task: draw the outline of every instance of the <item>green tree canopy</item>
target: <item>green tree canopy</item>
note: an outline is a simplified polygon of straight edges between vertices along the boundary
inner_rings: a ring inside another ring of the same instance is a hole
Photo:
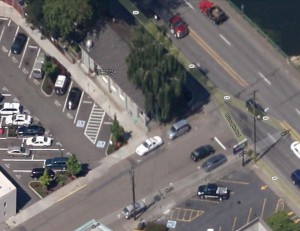
[[[115,145],[117,143],[115,142],[119,142],[123,143],[124,141],[123,135],[124,133],[124,128],[120,125],[118,120],[117,119],[116,115],[114,115],[114,119],[110,127],[110,128],[112,135],[112,140]]]
[[[43,24],[43,16],[44,18],[43,11],[43,5],[45,0],[32,0],[30,1],[29,1],[27,6],[26,9],[27,16],[26,20],[30,23],[36,26],[42,26]]]
[[[41,185],[47,188],[48,188],[48,187],[50,184],[52,180],[50,176],[49,176],[47,171],[45,168],[43,175],[39,178]]]
[[[300,231],[300,226],[292,221],[288,215],[287,212],[283,211],[280,211],[273,214],[273,215],[266,220],[267,224],[271,227],[273,231]]]
[[[69,34],[75,30],[77,25],[85,24],[85,22],[92,18],[92,13],[93,13],[90,3],[89,5],[89,0],[45,0],[43,7],[44,20],[47,28],[48,28],[52,31],[56,31],[59,35],[66,38]]]
[[[74,176],[80,172],[81,172],[82,169],[82,165],[81,164],[78,160],[75,154],[72,154],[70,158],[68,159],[67,164],[67,169],[68,173],[69,173],[73,176]]]
[[[181,102],[182,92],[182,88],[185,82],[186,74],[185,70],[183,68],[165,48],[161,45],[146,31],[143,28],[139,27],[135,29],[133,40],[131,42],[130,53],[126,60],[128,67],[128,77],[131,82],[139,88],[141,89],[145,97],[145,107],[147,114],[154,115],[159,121],[164,122],[168,121],[172,116]]]

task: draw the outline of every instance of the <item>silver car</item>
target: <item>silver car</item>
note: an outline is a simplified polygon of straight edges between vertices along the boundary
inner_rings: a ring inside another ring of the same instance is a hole
[[[129,219],[135,215],[139,214],[145,211],[147,207],[145,203],[141,201],[137,201],[139,202],[135,202],[135,207],[134,209],[133,203],[127,206],[123,209],[122,213],[126,219]]]
[[[21,157],[19,156],[26,157],[30,156],[31,153],[29,149],[24,147],[16,146],[13,146],[9,147],[7,151],[9,156],[16,156]]]

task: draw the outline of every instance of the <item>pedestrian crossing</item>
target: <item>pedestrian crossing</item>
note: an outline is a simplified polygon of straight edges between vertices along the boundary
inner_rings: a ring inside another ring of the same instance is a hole
[[[84,132],[85,136],[94,144],[96,143],[97,137],[100,131],[105,115],[105,111],[96,104],[94,103],[93,107],[88,120],[87,125]]]

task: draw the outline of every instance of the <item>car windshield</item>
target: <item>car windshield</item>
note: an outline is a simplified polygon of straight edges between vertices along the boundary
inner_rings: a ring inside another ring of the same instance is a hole
[[[142,144],[147,148],[149,148],[151,144],[152,143],[148,140],[147,140]]]
[[[35,136],[32,140],[32,142],[36,142],[37,138]]]

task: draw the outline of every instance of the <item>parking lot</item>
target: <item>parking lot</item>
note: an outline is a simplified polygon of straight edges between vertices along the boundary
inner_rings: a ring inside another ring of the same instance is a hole
[[[45,127],[45,136],[53,137],[53,144],[49,147],[30,147],[32,153],[30,157],[24,158],[9,157],[6,149],[10,146],[26,146],[24,137],[8,138],[6,135],[0,136],[0,148],[2,169],[8,173],[17,184],[27,192],[31,199],[37,198],[28,188],[28,184],[32,168],[43,166],[44,161],[48,158],[71,155],[71,153],[76,154],[80,162],[88,165],[89,170],[96,167],[101,159],[105,157],[105,152],[110,136],[110,130],[111,118],[83,91],[78,106],[75,110],[69,110],[66,106],[70,90],[73,87],[81,88],[71,79],[67,92],[61,96],[57,95],[54,91],[49,96],[42,91],[42,84],[45,78],[39,79],[32,77],[32,71],[38,56],[41,56],[44,52],[29,36],[23,50],[20,54],[13,54],[11,51],[11,46],[17,33],[24,33],[21,28],[8,19],[0,18],[0,48],[1,46],[0,59],[2,72],[0,73],[1,77],[0,92],[5,97],[3,102],[19,102],[23,108],[23,112],[33,117],[33,123]],[[23,205],[18,207],[23,209]]]
[[[212,229],[216,231],[226,230],[233,231],[247,224],[255,218],[260,216],[266,219],[274,212],[283,210],[288,212],[292,220],[297,223],[300,222],[300,218],[295,215],[284,203],[283,199],[277,197],[265,183],[263,182],[252,172],[240,170],[239,172],[235,171],[221,180],[215,183],[219,185],[226,186],[230,189],[230,199],[222,201],[205,199],[201,199],[196,195],[197,189],[195,189],[195,195],[173,209],[170,213],[167,219],[168,220],[176,221],[176,228],[171,230],[181,231],[198,230],[200,226],[202,230]]]

